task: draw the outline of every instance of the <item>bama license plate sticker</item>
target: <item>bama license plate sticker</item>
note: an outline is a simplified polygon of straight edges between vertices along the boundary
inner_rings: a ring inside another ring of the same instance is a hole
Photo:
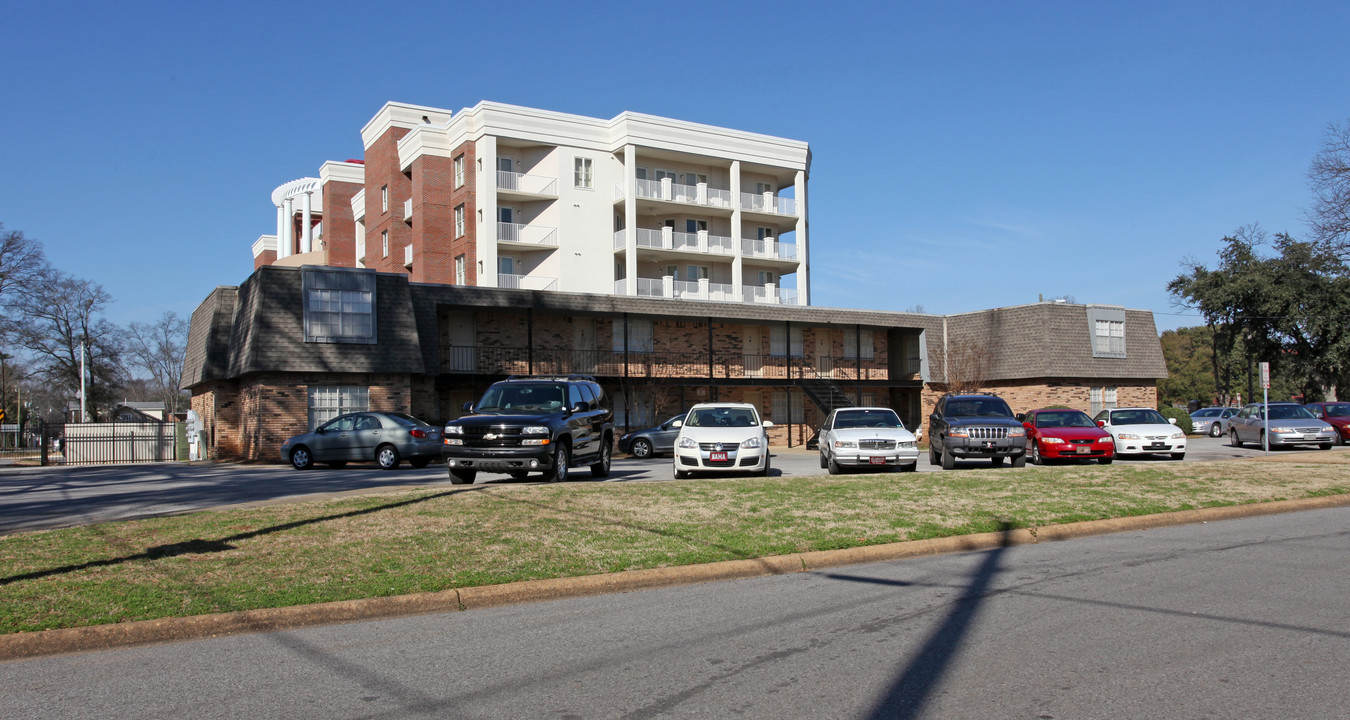
[[[710,454],[709,460],[715,462],[721,461],[724,462],[728,460],[728,453],[724,451],[720,452],[716,451],[712,451]]]

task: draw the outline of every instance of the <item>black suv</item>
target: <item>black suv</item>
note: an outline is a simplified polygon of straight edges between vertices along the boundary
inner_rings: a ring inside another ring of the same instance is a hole
[[[1003,399],[991,394],[947,394],[940,398],[930,418],[930,465],[941,465],[943,469],[954,469],[956,459],[989,459],[995,467],[1001,465],[1005,457],[1011,458],[1013,467],[1024,467],[1026,458],[1026,431]]]
[[[463,410],[469,414],[446,423],[443,434],[443,455],[453,484],[473,483],[479,471],[508,473],[515,478],[523,478],[531,472],[543,472],[547,480],[554,482],[565,480],[570,467],[588,465],[593,477],[606,477],[610,470],[614,433],[612,412],[607,407],[603,391],[593,377],[580,375],[556,376],[511,377],[491,385],[478,403],[466,403]]]

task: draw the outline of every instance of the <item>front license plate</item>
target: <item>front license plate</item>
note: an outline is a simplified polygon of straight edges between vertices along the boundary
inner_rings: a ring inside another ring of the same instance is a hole
[[[1305,434],[1304,437],[1305,440],[1317,440],[1318,438],[1319,437],[1315,434]]]
[[[885,464],[885,457],[870,457],[869,460],[870,464],[876,465]]]
[[[712,451],[710,454],[709,460],[713,462],[724,462],[728,460],[728,453],[724,451],[722,452]]]
[[[1165,443],[1157,442],[1153,442],[1149,449],[1156,449],[1161,450],[1168,449],[1168,447]]]
[[[983,448],[988,450],[992,450],[996,448],[996,443],[992,441],[984,441],[983,444]]]
[[[1075,449],[1078,454],[1088,454],[1091,452],[1091,448],[1086,446],[1081,446]]]

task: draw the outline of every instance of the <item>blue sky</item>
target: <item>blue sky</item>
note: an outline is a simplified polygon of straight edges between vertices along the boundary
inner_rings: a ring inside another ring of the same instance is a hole
[[[252,272],[251,242],[276,228],[269,192],[284,181],[316,174],[322,161],[362,157],[359,128],[389,99],[458,110],[484,99],[604,118],[629,110],[808,141],[813,153],[810,187],[813,305],[953,313],[1034,302],[1040,294],[1154,310],[1159,330],[1200,323],[1173,308],[1164,286],[1190,257],[1211,263],[1222,237],[1249,223],[1305,235],[1306,169],[1327,124],[1350,119],[1349,3],[955,2],[931,3],[342,3],[82,3],[10,1],[0,33],[0,222],[40,241],[59,269],[102,284],[116,298],[107,315],[116,323],[151,322],[170,309],[186,317],[216,285],[238,285]]]

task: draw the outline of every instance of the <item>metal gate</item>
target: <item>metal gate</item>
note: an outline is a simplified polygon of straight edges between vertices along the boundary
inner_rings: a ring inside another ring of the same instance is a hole
[[[82,423],[48,424],[43,429],[42,463],[75,465],[118,464],[171,461],[177,459],[177,441],[176,423]]]

